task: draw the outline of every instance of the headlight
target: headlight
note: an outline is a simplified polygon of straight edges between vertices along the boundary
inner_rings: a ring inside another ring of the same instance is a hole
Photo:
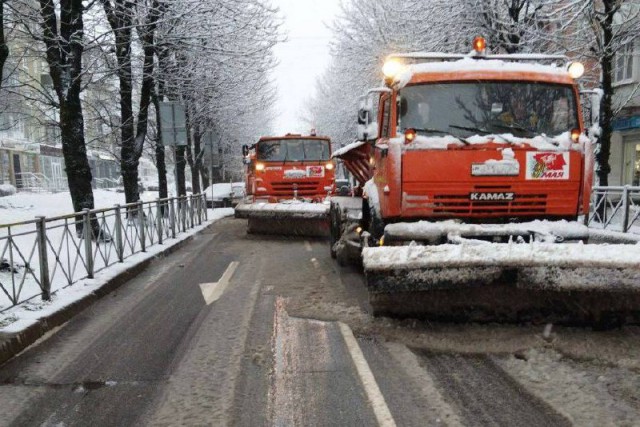
[[[334,167],[333,163],[330,162],[326,164],[325,167],[328,170],[332,170]]]
[[[256,163],[255,168],[256,171],[263,171],[265,169],[265,165],[262,163]]]
[[[384,63],[382,70],[385,77],[390,79],[395,77],[404,67],[400,61],[396,59],[391,59]]]

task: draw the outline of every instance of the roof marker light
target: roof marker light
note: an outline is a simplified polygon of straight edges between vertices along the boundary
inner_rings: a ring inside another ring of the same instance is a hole
[[[573,62],[569,64],[568,68],[568,72],[570,76],[574,79],[578,79],[579,78],[584,74],[585,70],[585,68],[583,64],[579,62]]]
[[[405,144],[408,144],[414,141],[416,137],[416,130],[411,128],[406,130],[405,131]]]
[[[574,143],[577,143],[579,140],[581,133],[580,129],[579,129],[576,128],[571,130],[571,138]]]
[[[479,36],[478,36],[474,38],[473,43],[473,47],[475,51],[479,54],[483,54],[486,49],[486,41],[483,37]]]

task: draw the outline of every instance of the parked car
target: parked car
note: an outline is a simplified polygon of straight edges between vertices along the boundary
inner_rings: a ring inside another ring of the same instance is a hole
[[[207,201],[207,207],[211,208],[226,207],[234,207],[243,200],[245,193],[245,186],[244,182],[235,182],[233,183],[216,183],[206,189],[205,194]]]

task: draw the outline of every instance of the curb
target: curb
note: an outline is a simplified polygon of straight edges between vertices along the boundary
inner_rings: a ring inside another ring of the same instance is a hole
[[[193,240],[194,237],[209,228],[214,222],[200,230],[149,258],[140,262],[110,279],[102,286],[90,294],[72,303],[58,311],[40,319],[34,324],[19,332],[6,334],[0,333],[0,366],[34,343],[48,332],[68,321],[98,300],[125,284],[143,271],[156,259],[165,257],[180,249]]]

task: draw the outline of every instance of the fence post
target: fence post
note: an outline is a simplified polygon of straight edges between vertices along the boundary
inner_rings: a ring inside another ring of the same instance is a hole
[[[194,212],[193,195],[189,195],[189,202],[188,200],[189,206],[189,210],[190,224],[190,228],[193,228],[194,226]]]
[[[197,217],[198,225],[201,225],[202,223],[202,212],[201,208],[202,204],[202,199],[201,194],[199,194],[196,199],[197,207]]]
[[[174,238],[175,240],[176,234],[176,225],[175,204],[175,198],[171,198],[170,201],[170,225],[172,234],[172,238]]]
[[[206,201],[206,194],[204,193],[202,193],[202,197],[204,216],[204,220],[207,221],[208,221],[208,209]]]
[[[623,189],[623,215],[622,228],[622,232],[626,232],[628,231],[629,223],[629,211],[630,207],[629,200],[629,186],[625,185]]]
[[[83,211],[83,231],[86,263],[87,275],[88,278],[92,279],[94,275],[94,264],[92,246],[92,239],[91,220],[90,209],[86,208]]]
[[[186,195],[181,197],[179,201],[180,210],[180,214],[182,225],[182,231],[185,232],[186,230],[186,211],[187,199]]]
[[[120,263],[122,263],[124,258],[124,251],[122,233],[122,222],[120,205],[116,203],[115,208],[115,239],[117,255]]]
[[[42,291],[42,299],[48,302],[51,298],[51,286],[49,272],[46,242],[46,216],[37,216],[38,221],[36,224],[37,230],[40,277],[40,283]]]
[[[141,252],[146,252],[146,228],[145,224],[144,211],[143,203],[140,199],[137,203],[138,224],[140,228],[139,232],[141,248]]]
[[[163,243],[162,219],[163,217],[162,213],[162,209],[160,199],[156,199],[156,227],[158,235],[158,243],[161,244]]]

